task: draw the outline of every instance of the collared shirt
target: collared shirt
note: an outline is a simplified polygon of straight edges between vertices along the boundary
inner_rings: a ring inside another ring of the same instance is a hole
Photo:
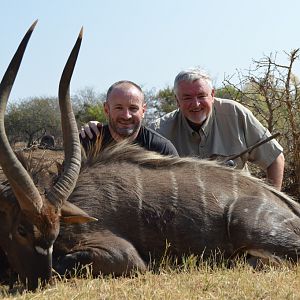
[[[193,156],[201,158],[207,158],[226,157],[239,154],[251,146],[272,134],[255,118],[251,111],[236,101],[224,99],[216,98],[215,97],[212,112],[202,126],[198,132],[193,130],[179,109],[167,114],[149,126],[171,141],[176,148],[179,156]],[[250,154],[248,160],[258,165],[265,170],[278,156],[282,152],[282,148],[276,140],[272,140],[254,149]],[[244,168],[244,163],[241,158],[237,158],[234,163],[240,168]]]
[[[137,136],[133,142],[148,150],[157,152],[163,155],[169,155],[178,156],[176,149],[170,141],[153,130],[142,125]],[[110,132],[108,125],[102,125],[102,147],[106,147],[106,146],[117,142],[113,138]],[[96,137],[95,133],[93,139],[90,139],[87,137],[84,139],[81,138],[81,143],[86,152],[96,141]]]

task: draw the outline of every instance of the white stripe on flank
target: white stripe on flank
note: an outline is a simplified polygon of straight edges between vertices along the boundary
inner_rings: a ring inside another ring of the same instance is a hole
[[[232,185],[233,197],[233,201],[230,206],[228,210],[227,230],[227,232],[229,239],[231,238],[230,235],[230,231],[229,227],[232,221],[232,213],[235,205],[239,198],[238,193],[239,195],[238,186],[237,174],[236,172],[232,172]]]
[[[143,206],[143,192],[142,175],[140,170],[138,167],[134,169],[136,170],[135,174],[135,180],[136,184],[134,188],[136,190],[136,194],[138,199],[138,207],[140,211],[142,210]]]
[[[285,224],[289,223],[287,222],[292,222],[293,220],[297,220],[300,218],[294,215],[292,217],[284,219],[282,223]]]
[[[265,214],[266,210],[266,198],[265,200],[264,195],[262,195],[263,197],[261,205],[258,207],[255,218],[254,224],[254,228],[257,228],[259,223],[261,222],[261,213],[264,212]]]
[[[233,193],[234,201],[236,202],[238,200],[239,196],[239,190],[238,177],[237,179],[238,173],[236,172],[232,172],[232,179]]]
[[[171,198],[173,207],[177,208],[178,206],[178,186],[176,178],[174,173],[171,169],[169,173],[170,174],[171,190]]]
[[[295,221],[297,222],[298,220],[299,219],[298,216],[292,215],[292,217],[288,218],[287,218],[281,223],[280,224],[280,225],[284,225],[284,229],[286,233],[289,232],[294,232],[292,231],[297,232],[293,230],[294,226],[292,226],[289,224],[288,223],[293,223],[291,222]],[[296,230],[298,229],[296,226]],[[287,224],[289,225],[287,226],[286,226]],[[297,223],[295,223],[297,224],[299,223]],[[276,225],[278,225],[277,223]]]
[[[200,200],[202,205],[202,209],[201,214],[203,216],[203,220],[204,224],[209,224],[209,220],[207,214],[207,193],[205,185],[205,182],[200,178],[202,177],[201,170],[200,168],[196,168],[194,169],[195,171],[196,184],[197,188],[196,191],[199,195]],[[204,177],[205,179],[205,176]]]
[[[114,184],[110,184],[109,186],[110,190],[107,192],[108,198],[109,196],[110,202],[109,200],[112,209],[113,211],[117,211],[117,200],[118,200],[116,189]]]
[[[141,171],[137,166],[135,169],[135,183],[134,190],[135,190],[138,202],[137,204],[138,206],[138,212],[137,210],[138,218],[138,225],[137,232],[139,232],[139,237],[142,244],[143,245],[147,245],[147,241],[144,229],[143,219],[142,215],[143,207],[143,196],[144,198],[143,191],[143,180]]]

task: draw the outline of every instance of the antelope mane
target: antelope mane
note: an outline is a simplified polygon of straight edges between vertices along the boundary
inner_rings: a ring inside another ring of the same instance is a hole
[[[83,166],[89,167],[96,164],[103,164],[120,163],[124,162],[150,168],[160,169],[175,166],[200,164],[204,167],[212,167],[226,170],[230,169],[215,161],[193,157],[179,157],[170,155],[168,156],[160,154],[156,152],[147,150],[137,144],[133,144],[127,140],[124,140],[120,142],[110,144],[103,148],[101,135],[96,141],[94,145],[89,148],[84,154],[83,162]]]

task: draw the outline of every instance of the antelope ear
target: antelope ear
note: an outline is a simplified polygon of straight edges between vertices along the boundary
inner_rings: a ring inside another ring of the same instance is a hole
[[[99,220],[95,218],[90,216],[85,212],[77,206],[67,201],[65,201],[61,209],[61,214],[60,221],[69,224],[81,224],[93,221],[97,221]]]

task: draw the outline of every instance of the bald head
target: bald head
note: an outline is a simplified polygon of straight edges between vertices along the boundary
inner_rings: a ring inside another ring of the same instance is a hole
[[[132,93],[139,97],[141,99],[142,105],[144,102],[144,95],[142,90],[140,86],[133,82],[132,81],[122,80],[123,81],[119,81],[110,86],[110,87],[107,92],[106,99],[106,100],[108,103],[112,93]]]
[[[104,110],[107,117],[108,121],[109,128],[112,136],[117,141],[124,138],[129,138],[134,141],[140,129],[144,115],[146,107],[144,100],[144,95],[140,87],[136,84],[130,81],[119,81],[112,85],[109,89],[107,93],[107,98],[104,104]]]

